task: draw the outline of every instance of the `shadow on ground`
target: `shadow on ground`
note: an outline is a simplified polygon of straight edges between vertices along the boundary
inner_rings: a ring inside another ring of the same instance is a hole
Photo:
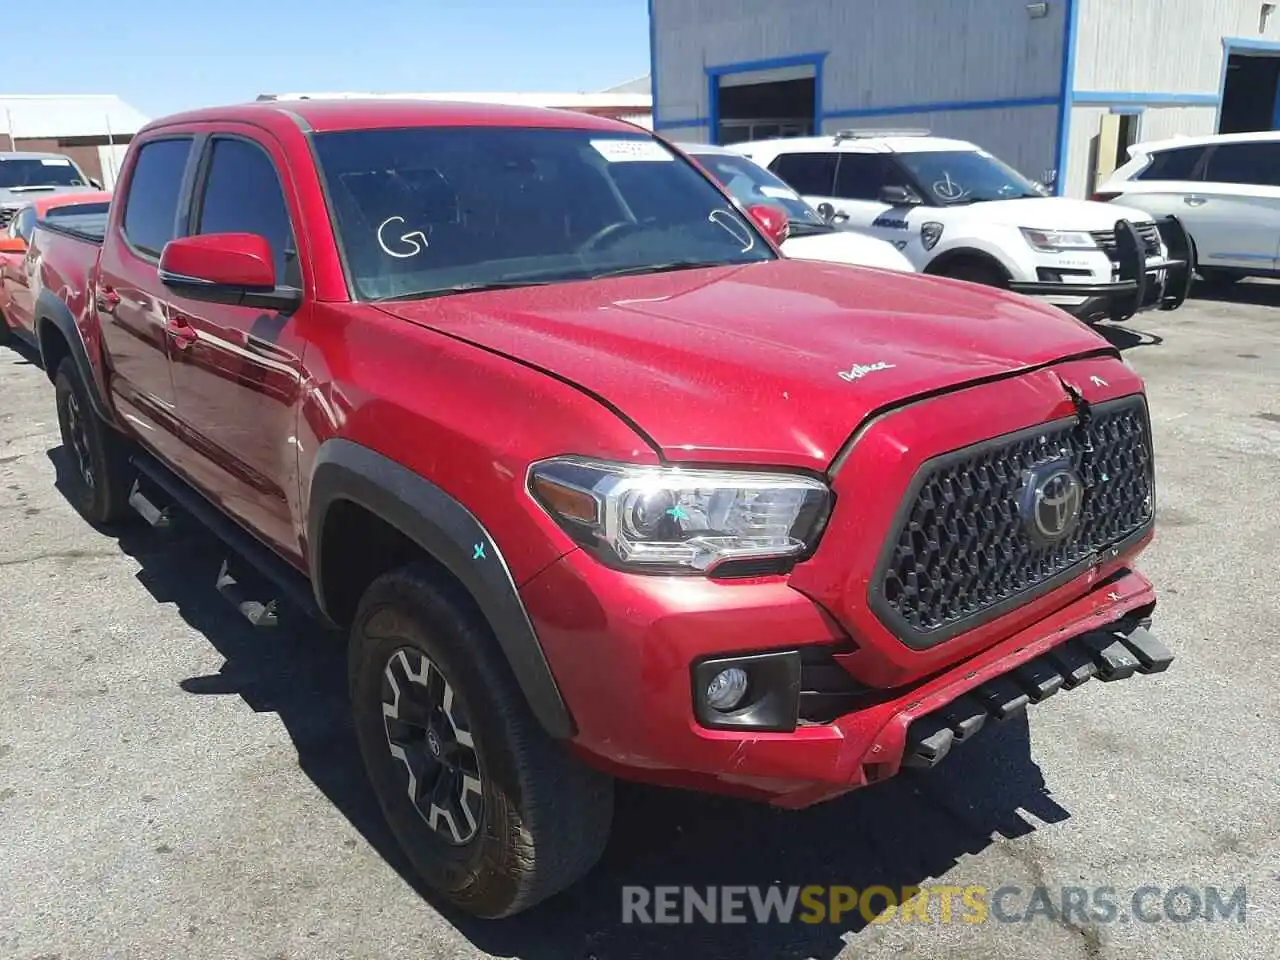
[[[159,603],[170,604],[226,658],[217,675],[185,679],[180,686],[193,695],[238,695],[256,712],[276,713],[297,748],[299,766],[377,852],[424,897],[423,910],[435,908],[481,951],[526,960],[606,960],[662,956],[779,960],[835,957],[846,945],[841,937],[867,925],[855,911],[836,924],[641,926],[622,923],[622,888],[627,885],[780,885],[918,886],[945,875],[963,855],[981,852],[995,836],[1016,837],[1036,829],[1019,811],[1051,824],[1070,816],[1053,800],[1031,755],[1026,718],[1005,722],[961,748],[938,769],[927,774],[908,772],[892,781],[801,812],[784,812],[750,803],[633,785],[619,785],[613,837],[600,865],[586,882],[537,908],[507,921],[485,923],[460,915],[423,892],[385,826],[363,771],[347,712],[343,643],[299,616],[283,610],[280,627],[266,632],[253,629],[216,593],[213,584],[225,551],[193,523],[162,534],[139,524],[117,533],[120,549],[140,563],[139,580]],[[67,460],[61,447],[49,451],[63,493]]]
[[[41,366],[40,352],[33,346],[15,336],[10,336],[0,349],[0,361],[8,365],[19,366]]]
[[[1165,341],[1158,335],[1144,331],[1140,331],[1120,324],[1105,322],[1101,322],[1094,325],[1093,329],[1119,350],[1123,351],[1141,347],[1160,346]]]
[[[1280,284],[1245,280],[1228,286],[1210,285],[1200,282],[1194,285],[1191,296],[1196,300],[1234,304],[1280,307]]]

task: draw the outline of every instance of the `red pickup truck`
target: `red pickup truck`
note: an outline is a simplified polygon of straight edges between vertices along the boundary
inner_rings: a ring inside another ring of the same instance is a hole
[[[279,599],[349,631],[351,700],[361,753],[388,822],[425,880],[462,908],[485,918],[512,914],[575,882],[598,858],[610,828],[614,777],[730,793],[796,809],[940,760],[982,728],[1093,677],[1111,681],[1167,669],[1173,656],[1148,630],[1156,596],[1133,562],[1154,533],[1153,455],[1144,385],[1108,343],[1063,312],[1016,295],[954,281],[782,258],[774,241],[786,224],[742,208],[666,141],[628,124],[564,112],[388,101],[313,101],[204,110],[152,122],[132,140],[101,244],[43,223],[35,233],[42,278],[35,327],[71,463],[75,506],[98,525],[137,513],[161,527],[178,509],[203,521],[233,548],[218,582],[256,623],[272,624]],[[273,593],[248,593],[253,576],[273,585]]]

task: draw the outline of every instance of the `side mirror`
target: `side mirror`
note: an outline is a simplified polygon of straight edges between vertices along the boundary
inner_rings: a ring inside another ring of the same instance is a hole
[[[768,204],[758,204],[750,206],[747,211],[754,221],[770,238],[775,244],[780,246],[789,238],[790,232],[789,221],[785,212],[778,207]]]
[[[160,259],[159,276],[162,283],[177,295],[200,301],[284,310],[296,307],[301,301],[301,291],[285,287],[277,287],[273,255],[268,241],[260,235],[244,233],[222,233],[176,238],[165,245]]]
[[[894,206],[905,206],[918,205],[923,202],[919,196],[908,187],[897,185],[886,185],[881,187],[879,198],[881,202]]]
[[[27,249],[27,243],[20,237],[0,236],[0,253],[11,253],[18,254],[25,253]]]
[[[826,223],[831,224],[840,221],[844,221],[848,219],[847,214],[837,212],[834,207],[830,202],[822,202],[816,207],[816,211],[819,215]]]

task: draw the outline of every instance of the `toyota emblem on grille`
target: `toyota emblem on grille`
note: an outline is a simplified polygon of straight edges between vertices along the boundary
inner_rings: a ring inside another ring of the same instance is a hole
[[[1079,523],[1083,499],[1083,486],[1078,475],[1068,461],[1057,461],[1029,469],[1020,511],[1031,539],[1042,545],[1055,544],[1069,537]]]

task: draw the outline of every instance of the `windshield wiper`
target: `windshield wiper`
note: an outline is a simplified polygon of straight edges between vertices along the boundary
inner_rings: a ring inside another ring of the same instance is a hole
[[[496,281],[460,283],[446,287],[376,298],[372,302],[383,303],[425,299],[460,293],[508,289],[536,286],[548,285],[552,282],[548,280],[501,280]]]
[[[591,275],[591,279],[626,276],[723,266],[734,265],[730,262],[722,261],[703,261],[687,260],[675,260],[652,264],[637,265],[609,270]]]

